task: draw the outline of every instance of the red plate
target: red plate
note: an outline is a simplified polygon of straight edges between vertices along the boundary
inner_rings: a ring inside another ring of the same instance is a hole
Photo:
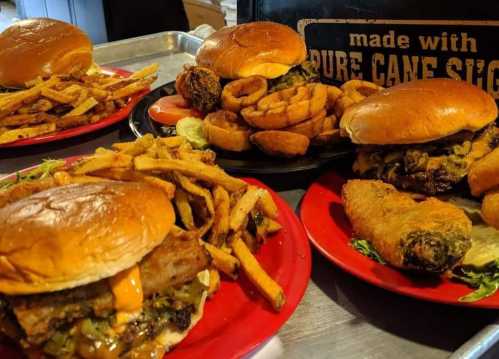
[[[222,278],[221,286],[218,292],[206,303],[202,320],[193,328],[189,334],[167,357],[176,359],[185,358],[240,358],[249,353],[276,333],[292,314],[301,300],[308,284],[311,270],[311,257],[309,241],[302,225],[294,213],[281,197],[256,179],[244,179],[249,183],[267,189],[271,194],[279,210],[279,221],[282,226],[281,231],[269,238],[266,244],[262,246],[256,257],[268,274],[280,284],[286,295],[286,303],[279,313],[275,312],[243,275],[236,282]],[[11,348],[0,346],[0,358],[13,357]],[[67,162],[73,161],[79,157],[72,157]]]
[[[397,293],[425,300],[449,304],[483,308],[490,308],[499,309],[499,294],[471,303],[459,302],[458,298],[473,291],[467,285],[444,278],[425,278],[404,273],[388,266],[380,264],[357,252],[349,244],[352,231],[350,223],[343,209],[341,197],[341,188],[345,180],[333,172],[329,172],[312,184],[305,195],[301,205],[300,216],[310,239],[317,249],[331,261],[346,271],[370,283]]]
[[[143,96],[151,91],[148,89],[131,96],[126,106],[109,116],[98,121],[98,122],[64,130],[50,134],[42,135],[35,137],[18,140],[13,142],[0,145],[0,148],[4,148],[19,147],[44,143],[56,141],[73,137],[92,132],[112,125],[126,118],[129,114],[135,105]],[[124,77],[130,76],[131,72],[117,68],[106,68],[103,72],[110,74],[114,73]]]

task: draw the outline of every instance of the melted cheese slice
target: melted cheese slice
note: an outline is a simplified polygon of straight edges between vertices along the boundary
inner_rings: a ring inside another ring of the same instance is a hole
[[[119,315],[120,312],[126,312],[130,313],[138,311],[142,308],[143,300],[143,294],[139,267],[135,264],[134,266],[117,274],[109,279],[109,283],[114,297],[114,306]]]
[[[275,63],[263,63],[265,64],[260,64],[256,66],[249,66],[240,70],[239,73],[239,77],[244,77],[242,78],[258,75],[262,76],[268,79],[276,78],[285,74],[289,71],[291,67],[286,65]]]

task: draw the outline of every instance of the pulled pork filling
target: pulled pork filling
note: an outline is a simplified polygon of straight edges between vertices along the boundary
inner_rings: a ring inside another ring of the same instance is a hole
[[[192,315],[197,312],[205,286],[196,275],[208,266],[208,257],[196,238],[184,237],[169,237],[142,260],[139,264],[144,300],[142,309],[136,313],[130,313],[126,321],[119,320],[114,307],[114,298],[107,279],[72,289],[52,293],[18,296],[6,296],[0,298],[0,333],[18,343],[27,351],[41,351],[48,355],[63,358],[79,357],[84,358],[116,358],[123,355],[155,337],[166,329],[183,331],[190,327]]]
[[[464,131],[441,140],[423,144],[384,146],[366,146],[360,149],[356,160],[353,166],[353,171],[363,177],[380,179],[401,189],[433,195],[448,191],[466,176],[472,163],[492,151],[499,143],[499,129],[494,126],[490,126],[478,133]]]

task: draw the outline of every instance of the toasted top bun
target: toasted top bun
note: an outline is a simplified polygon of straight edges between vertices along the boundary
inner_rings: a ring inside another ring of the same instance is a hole
[[[340,121],[340,129],[349,136],[354,143],[361,144],[375,144],[379,145],[424,143],[451,135],[463,130],[476,131],[482,128],[496,119],[498,112],[494,99],[486,92],[477,87],[464,82],[450,79],[430,79],[413,81],[397,85],[368,97],[362,101],[346,109]]]
[[[174,222],[175,216],[171,203],[164,192],[157,188],[143,183],[127,183],[111,181],[97,183],[63,186],[40,192],[8,205],[0,209],[0,292],[11,295],[49,292],[84,285],[113,275],[136,264],[155,247],[163,241]]]
[[[196,60],[198,65],[210,68],[223,78],[230,79],[244,78],[255,75],[259,75],[269,79],[278,77],[288,72],[290,68],[303,62],[306,57],[306,49],[304,41],[297,32],[287,26],[272,22],[253,22],[245,24],[223,28],[214,33],[206,39],[197,54]]]
[[[0,34],[0,85],[7,87],[23,87],[26,82],[33,80],[39,76],[46,77],[55,74],[72,74],[86,71],[92,65],[92,45],[87,35],[75,26],[61,21],[45,18],[37,18],[16,22]]]

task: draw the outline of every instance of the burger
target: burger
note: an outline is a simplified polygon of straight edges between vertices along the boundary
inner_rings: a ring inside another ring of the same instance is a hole
[[[311,62],[306,61],[307,54],[305,43],[301,36],[288,26],[273,22],[260,21],[224,28],[214,33],[206,39],[197,54],[196,59],[197,64],[211,69],[223,79],[238,79],[258,75],[270,80],[270,87],[271,91],[302,84],[313,78],[317,79],[318,75]]]
[[[307,54],[305,43],[301,36],[288,26],[272,22],[263,21],[248,23],[229,27],[225,27],[215,32],[205,40],[196,55],[197,66],[187,66],[183,72],[177,77],[176,86],[177,92],[183,96],[194,108],[204,113],[210,113],[218,106],[222,90],[222,85],[231,80],[260,76],[269,81],[268,91],[272,92],[318,80],[319,75],[312,63],[306,60]]]
[[[84,358],[161,358],[164,353],[181,340],[202,316],[209,276],[205,269],[208,263],[207,257],[197,238],[188,238],[172,234],[175,215],[171,202],[161,190],[143,183],[105,181],[97,183],[62,186],[39,192],[0,208],[0,332],[21,346],[29,357]]]
[[[46,18],[35,18],[16,22],[0,34],[0,87],[21,88],[28,82],[34,80],[39,77],[46,78],[52,75],[71,75],[77,77],[87,71],[92,66],[92,43],[86,34],[78,28],[62,21]]]
[[[340,129],[343,135],[350,137],[353,143],[360,145],[352,170],[362,177],[379,179],[392,184],[401,189],[432,195],[448,191],[456,187],[467,175],[472,163],[489,153],[497,146],[499,139],[499,132],[495,125],[498,112],[494,99],[484,91],[468,83],[451,79],[429,79],[413,81],[397,85],[372,95],[345,110],[340,122]]]

